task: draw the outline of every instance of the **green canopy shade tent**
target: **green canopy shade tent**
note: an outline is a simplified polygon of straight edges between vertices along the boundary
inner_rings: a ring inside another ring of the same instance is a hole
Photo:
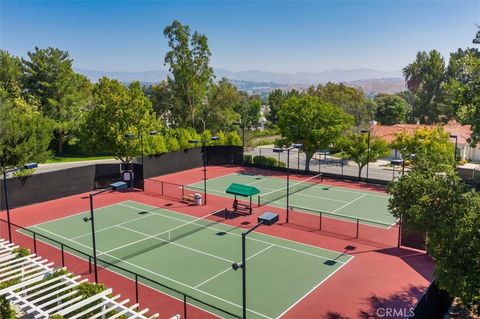
[[[233,208],[234,208],[236,212],[238,208],[242,208],[248,210],[249,214],[253,213],[252,212],[252,196],[256,195],[260,193],[260,190],[254,187],[246,185],[234,183],[233,183],[226,189],[226,193],[231,194],[235,196],[233,204]],[[249,197],[250,205],[248,205],[240,204],[237,199],[237,195],[240,196],[245,197]]]

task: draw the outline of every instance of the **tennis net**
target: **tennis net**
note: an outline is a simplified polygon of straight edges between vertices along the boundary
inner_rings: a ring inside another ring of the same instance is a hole
[[[289,195],[291,195],[304,190],[312,187],[323,181],[322,173],[312,176],[302,181],[293,184],[288,187],[288,191]],[[280,189],[276,190],[263,194],[258,195],[258,206],[263,206],[278,200],[287,196],[287,187],[285,187]]]
[[[228,212],[226,209],[222,209],[185,223],[163,232],[152,235],[145,234],[147,237],[129,243],[106,251],[99,254],[100,257],[110,263],[115,264],[119,262],[124,261],[168,244],[209,227],[227,219],[228,217]],[[126,231],[130,231],[137,232],[137,230],[125,228]],[[125,227],[119,226],[121,228]]]
[[[197,193],[204,195],[204,190],[197,188],[169,182],[153,179],[145,179],[144,186],[144,192],[149,195],[153,196],[157,196],[170,198],[176,200],[181,201],[185,199],[185,197],[190,197]]]

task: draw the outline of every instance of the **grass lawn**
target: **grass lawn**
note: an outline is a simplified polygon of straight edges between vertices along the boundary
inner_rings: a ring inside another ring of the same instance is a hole
[[[67,155],[65,156],[55,156],[45,161],[46,164],[51,163],[62,163],[69,162],[86,161],[97,160],[110,159],[114,159],[114,157],[112,156],[98,156],[78,155],[73,155],[71,156]]]

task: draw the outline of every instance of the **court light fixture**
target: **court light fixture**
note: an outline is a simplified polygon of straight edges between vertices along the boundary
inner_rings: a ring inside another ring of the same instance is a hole
[[[265,212],[259,216],[258,216],[257,220],[257,224],[248,230],[242,233],[242,261],[239,263],[232,263],[232,269],[236,271],[240,268],[242,269],[242,318],[246,319],[247,306],[246,295],[246,289],[247,291],[246,284],[246,239],[247,235],[259,227],[263,225],[270,226],[278,222],[279,218],[278,214],[270,212]]]
[[[38,167],[38,163],[32,162],[30,163],[25,164],[21,167],[15,167],[7,169],[2,171],[3,174],[4,192],[5,205],[7,214],[7,225],[8,229],[9,241],[12,242],[12,236],[11,225],[10,212],[8,198],[8,191],[7,174],[9,173],[13,173],[21,170],[28,169],[33,169]]]
[[[94,266],[95,282],[98,283],[98,271],[97,262],[96,243],[94,217],[93,197],[95,196],[111,190],[116,191],[120,191],[128,188],[127,182],[120,181],[110,184],[109,187],[98,191],[94,193],[89,193],[90,213],[90,217],[84,217],[83,220],[85,222],[91,221],[92,244],[93,254]]]
[[[207,168],[206,170],[207,162],[207,153],[206,142],[208,142],[204,139],[200,140],[192,140],[194,139],[187,141],[191,144],[197,144],[201,142],[202,144],[202,149],[203,157],[202,155],[203,163],[203,170],[204,174],[203,178],[204,182],[204,203],[206,206],[207,202],[207,178],[206,174]],[[220,138],[217,136],[213,136],[212,135],[211,140],[217,140]]]

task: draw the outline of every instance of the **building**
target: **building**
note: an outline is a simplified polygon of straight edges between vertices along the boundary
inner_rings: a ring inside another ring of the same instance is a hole
[[[452,136],[452,143],[455,143],[455,135],[457,138],[457,155],[461,161],[480,161],[480,143],[473,147],[469,144],[470,138],[472,133],[470,125],[463,125],[453,120],[446,124],[442,128]],[[407,124],[385,125],[380,125],[373,123],[371,127],[371,131],[372,137],[380,138],[389,143],[393,142],[397,133],[404,132],[408,134],[414,134],[415,131],[421,128],[434,128],[434,125]],[[392,157],[396,158],[400,158],[400,152],[397,150],[392,150]]]

